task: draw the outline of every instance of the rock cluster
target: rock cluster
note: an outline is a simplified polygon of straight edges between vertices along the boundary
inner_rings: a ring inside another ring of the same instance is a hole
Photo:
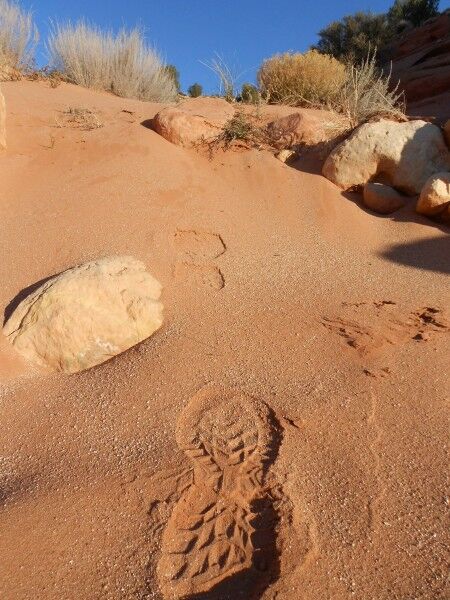
[[[421,120],[406,122],[396,122],[383,119],[377,122],[364,124],[359,127],[342,143],[333,150],[325,162],[323,168],[323,175],[340,187],[345,190],[364,185],[380,176],[393,187],[409,195],[419,194],[428,179],[435,173],[450,170],[450,154],[444,140],[441,129],[437,126]]]
[[[450,179],[450,153],[445,141],[449,136],[450,124],[446,123],[443,132],[438,126],[419,120],[401,123],[383,119],[377,122],[364,124],[358,128],[342,143],[333,150],[325,162],[322,171],[324,176],[340,187],[345,190],[363,187],[363,200],[366,207],[382,214],[389,214],[401,208],[405,203],[404,194],[411,196],[420,196],[416,206],[417,212],[429,216],[446,218],[450,201],[449,183]]]

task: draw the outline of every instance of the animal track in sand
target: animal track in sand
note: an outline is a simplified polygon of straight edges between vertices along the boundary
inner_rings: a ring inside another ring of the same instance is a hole
[[[270,573],[271,565],[277,555],[274,546],[277,517],[267,482],[268,469],[275,456],[277,448],[277,430],[269,409],[265,404],[238,391],[219,388],[206,388],[193,397],[179,419],[176,431],[177,443],[194,465],[193,483],[176,504],[163,534],[160,560],[157,569],[159,582],[165,599],[200,598],[206,592],[208,598],[251,598]]]
[[[419,341],[427,341],[431,334],[450,331],[448,322],[442,310],[430,307],[425,307],[405,315],[393,301],[382,301],[380,302],[357,303],[353,304],[343,303],[345,315],[333,318],[324,317],[321,322],[326,328],[344,338],[347,344],[363,356],[367,356],[392,346],[412,340]]]
[[[193,260],[214,260],[226,252],[226,246],[222,238],[219,234],[195,230],[176,230],[173,240],[178,252]]]

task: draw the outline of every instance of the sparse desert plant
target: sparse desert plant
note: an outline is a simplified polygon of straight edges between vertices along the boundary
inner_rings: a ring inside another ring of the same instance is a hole
[[[190,97],[195,98],[201,96],[203,92],[203,90],[202,86],[198,83],[193,83],[188,89],[188,94]]]
[[[81,130],[88,131],[103,127],[103,124],[97,114],[92,110],[87,108],[69,107],[62,114],[64,120],[64,124]],[[58,127],[62,127],[63,125],[62,121],[57,120]]]
[[[116,35],[109,32],[103,32],[97,28],[81,22],[77,24],[55,25],[51,34],[48,45],[53,67],[64,74],[70,82],[90,88],[108,90],[119,96],[163,102],[174,100],[177,94],[176,86],[172,75],[165,70],[165,66],[156,51],[147,45],[140,29],[122,30]]]
[[[262,92],[267,98],[269,102],[286,104],[296,106],[308,106],[315,107],[326,106],[333,102],[339,93],[346,78],[346,66],[331,56],[324,55],[315,50],[310,50],[304,54],[298,53],[287,53],[274,56],[264,61],[258,72],[258,79]]]
[[[67,81],[66,77],[60,72],[47,66],[38,69],[34,68],[29,70],[26,75],[27,79],[33,81],[44,81],[49,83],[50,87],[55,88],[59,86],[63,81]]]
[[[213,142],[213,146],[222,146],[226,149],[235,142],[240,142],[249,147],[259,147],[269,144],[266,128],[262,127],[258,124],[258,117],[247,114],[239,109],[224,125],[221,132]]]
[[[229,102],[234,102],[236,95],[236,87],[239,76],[231,66],[217,53],[216,56],[210,61],[201,63],[215,73],[219,81],[219,94],[225,98]]]
[[[17,4],[9,0],[0,0],[0,80],[16,79],[20,77],[23,72],[30,68],[33,54],[34,48],[38,40],[38,34],[37,29],[34,24],[31,12],[23,9]]]
[[[405,106],[403,94],[399,91],[398,86],[392,87],[391,82],[391,73],[384,74],[378,70],[376,62],[376,52],[368,54],[366,58],[358,65],[348,65],[346,80],[333,104],[334,110],[344,115],[352,128],[376,116],[388,116],[400,119],[404,118]]]
[[[252,84],[248,83],[243,83],[241,90],[241,101],[248,104],[257,104],[261,102],[261,95],[257,87]]]

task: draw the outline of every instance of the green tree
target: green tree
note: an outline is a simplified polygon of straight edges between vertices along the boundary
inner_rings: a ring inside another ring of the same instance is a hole
[[[164,67],[164,71],[172,78],[176,88],[178,94],[180,91],[179,71],[178,70],[174,65],[165,65]]]
[[[383,46],[389,39],[390,29],[387,17],[383,14],[376,14],[369,12],[359,12],[353,15],[346,16],[340,21],[333,22],[319,32],[319,41],[314,48],[324,54],[329,54],[340,60],[351,62],[360,62],[366,58],[369,51]]]
[[[435,16],[439,13],[439,6],[440,0],[395,0],[395,1],[387,16],[390,23],[395,27],[402,21],[408,21],[415,27],[419,26],[428,19]]]
[[[188,95],[193,98],[195,98],[201,96],[203,92],[203,90],[202,86],[198,83],[195,83],[189,87],[188,90]]]

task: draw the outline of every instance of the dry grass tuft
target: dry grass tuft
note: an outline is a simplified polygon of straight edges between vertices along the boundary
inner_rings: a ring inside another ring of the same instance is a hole
[[[219,95],[229,102],[234,102],[236,98],[236,88],[240,75],[235,72],[237,71],[227,63],[221,55],[217,54],[211,61],[200,61],[203,65],[210,69],[217,76],[219,83]]]
[[[345,65],[330,56],[319,54],[315,49],[303,54],[287,54],[275,56],[265,61],[259,70],[258,77],[262,90],[267,95],[269,102],[328,109],[342,116],[336,135],[340,135],[343,131],[352,129],[362,123],[381,116],[399,120],[404,119],[405,109],[403,94],[398,91],[398,87],[392,87],[390,73],[386,75],[378,70],[376,62],[376,52],[369,52],[367,58],[358,65]]]
[[[403,93],[398,91],[398,84],[395,88],[391,86],[391,74],[384,75],[378,71],[376,64],[376,53],[370,54],[360,65],[350,65],[347,69],[347,75],[346,80],[333,104],[333,109],[341,114],[348,120],[349,128],[353,128],[362,123],[379,116],[403,120],[406,108]]]
[[[75,25],[69,24],[55,26],[49,41],[49,49],[53,67],[64,74],[70,82],[90,88],[105,90],[120,96],[152,101],[165,102],[174,100],[177,96],[177,90],[173,79],[164,67],[165,65],[156,51],[147,45],[140,29],[135,29],[130,31],[122,30],[116,35],[104,31],[81,22]]]
[[[55,88],[59,86],[63,82],[67,82],[67,78],[60,72],[54,69],[51,69],[47,66],[39,69],[30,70],[26,75],[27,79],[31,81],[43,81],[49,84],[51,88]]]
[[[262,92],[270,103],[280,103],[295,106],[324,107],[330,105],[338,95],[346,79],[346,66],[331,56],[321,54],[314,49],[304,54],[296,53],[287,53],[275,56],[263,62],[258,73],[258,79]]]
[[[0,81],[20,79],[24,71],[26,71],[31,67],[33,51],[38,39],[38,33],[33,21],[31,12],[23,10],[19,5],[14,2],[7,0],[0,0]]]
[[[103,127],[103,124],[97,114],[93,111],[87,108],[70,107],[62,113],[64,121],[62,124],[57,118],[57,123],[59,127],[68,126],[85,131],[89,131]]]

